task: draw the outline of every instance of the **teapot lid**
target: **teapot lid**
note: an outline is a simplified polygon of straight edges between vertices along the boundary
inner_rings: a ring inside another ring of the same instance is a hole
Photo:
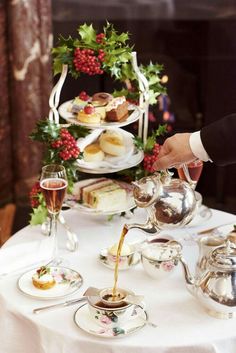
[[[212,252],[210,257],[209,260],[210,265],[216,266],[217,267],[221,269],[229,269],[233,270],[236,269],[236,249],[234,244],[232,244],[228,239],[226,243],[224,246],[222,246],[217,248]]]

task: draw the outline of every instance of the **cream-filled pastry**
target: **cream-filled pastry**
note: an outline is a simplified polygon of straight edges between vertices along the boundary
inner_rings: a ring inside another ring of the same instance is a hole
[[[99,143],[102,150],[104,152],[111,155],[116,156],[121,156],[125,154],[126,150],[122,134],[117,132],[113,130],[107,130],[107,131],[101,134],[99,138]]]
[[[94,143],[85,147],[85,148],[83,152],[84,161],[89,162],[98,162],[103,160],[104,158],[104,153],[101,149],[98,143]]]
[[[93,124],[100,123],[101,119],[101,115],[95,111],[95,107],[91,106],[93,105],[88,104],[88,105],[84,107],[84,109],[78,112],[77,119],[82,122],[85,123]]]
[[[38,269],[34,275],[32,277],[32,282],[35,287],[39,289],[46,290],[51,288],[55,286],[56,282],[50,272],[50,268],[45,266],[42,266],[42,267]]]

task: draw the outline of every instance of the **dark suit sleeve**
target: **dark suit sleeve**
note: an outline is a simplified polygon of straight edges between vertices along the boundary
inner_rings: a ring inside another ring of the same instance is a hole
[[[217,165],[222,166],[230,164],[236,163],[236,114],[232,114],[202,128],[201,132],[200,132],[202,143],[209,156],[213,162]]]

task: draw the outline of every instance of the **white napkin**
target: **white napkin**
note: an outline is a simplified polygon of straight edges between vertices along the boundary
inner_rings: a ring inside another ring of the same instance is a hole
[[[0,276],[2,276],[17,272],[25,269],[31,266],[36,266],[40,264],[45,264],[52,259],[54,242],[53,241],[53,237],[48,237],[41,235],[41,238],[36,237],[36,239],[29,242],[21,242],[14,245],[5,246],[0,249]]]

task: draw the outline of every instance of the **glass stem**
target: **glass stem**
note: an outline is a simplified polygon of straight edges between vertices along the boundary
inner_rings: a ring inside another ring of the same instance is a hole
[[[53,260],[56,260],[58,257],[58,248],[57,231],[57,220],[58,214],[51,214],[51,235],[53,238]]]

